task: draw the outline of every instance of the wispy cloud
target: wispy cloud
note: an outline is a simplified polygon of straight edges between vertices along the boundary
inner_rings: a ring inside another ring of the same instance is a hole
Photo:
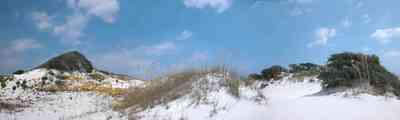
[[[36,25],[39,30],[48,30],[52,28],[53,28],[54,25],[53,20],[54,17],[49,16],[47,13],[43,12],[33,12],[32,15],[32,17]]]
[[[77,11],[83,11],[88,14],[91,15],[96,16],[100,18],[104,21],[110,23],[111,23],[115,22],[116,16],[117,16],[120,9],[119,4],[120,3],[116,0],[67,0],[67,6]]]
[[[231,7],[233,1],[231,0],[184,0],[184,5],[189,8],[197,8],[202,9],[207,8],[211,8],[216,10],[216,12],[221,13],[225,11]]]
[[[383,44],[385,44],[391,42],[391,41],[396,39],[400,39],[400,27],[393,27],[395,28],[391,28],[379,29],[375,30],[375,32],[371,34],[371,38],[372,38],[376,40]]]
[[[372,20],[369,15],[370,14],[365,14],[361,16],[363,20],[363,22],[367,24],[371,22]]]
[[[189,39],[193,36],[193,32],[192,32],[188,30],[186,30],[182,31],[177,37],[177,40],[185,40]]]
[[[90,18],[89,17],[79,13],[76,13],[76,14],[69,16],[67,16],[66,21],[66,22],[60,25],[55,26],[53,30],[53,34],[57,36],[61,37],[64,42],[71,43],[75,45],[80,44],[81,42],[80,38],[84,36],[85,33],[83,31],[86,27]]]
[[[341,24],[344,28],[348,28],[352,26],[352,22],[347,18],[343,20],[342,20]]]
[[[16,66],[20,64],[21,59],[21,55],[25,52],[32,49],[42,48],[44,46],[36,40],[29,38],[23,38],[19,39],[13,40],[8,43],[4,43],[7,44],[7,47],[0,48],[0,61],[1,59],[0,65],[0,69],[1,71],[5,71],[7,69],[15,69]]]
[[[385,57],[400,57],[400,51],[393,50],[391,51],[385,51],[383,55]]]
[[[329,39],[330,39],[336,36],[336,29],[332,28],[328,28],[324,27],[322,28],[318,28],[320,29],[315,30],[314,34],[315,40],[307,45],[309,46],[307,47],[318,46],[324,46],[328,44]]]
[[[145,54],[150,55],[161,55],[170,54],[176,50],[177,48],[176,44],[174,42],[166,41],[168,42],[163,42],[159,44],[148,46],[143,46],[138,48],[138,51],[143,51]]]

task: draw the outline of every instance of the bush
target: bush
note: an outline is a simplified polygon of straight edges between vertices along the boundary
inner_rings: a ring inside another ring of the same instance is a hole
[[[263,76],[259,74],[255,73],[251,74],[248,76],[249,79],[254,80],[259,80],[263,79]]]
[[[16,71],[12,74],[19,75],[25,73],[25,71],[23,70],[18,70]]]
[[[264,79],[267,80],[274,79],[272,80],[280,79],[280,76],[282,72],[287,72],[287,68],[286,70],[285,68],[278,65],[274,65],[261,71],[261,74]]]
[[[292,73],[297,73],[307,71],[320,71],[321,68],[320,65],[315,64],[311,63],[301,63],[299,64],[290,64],[289,67],[290,70],[288,70]]]
[[[398,92],[400,92],[400,82],[396,76],[388,71],[381,65],[377,56],[373,55],[366,55],[359,53],[354,53],[344,52],[346,53],[333,54],[328,60],[328,64],[324,67],[322,71],[318,77],[319,79],[323,80],[322,85],[324,89],[343,87],[347,88],[352,87],[365,87],[363,85],[372,86],[377,93],[393,92],[399,96]],[[392,90],[396,88],[398,90]]]

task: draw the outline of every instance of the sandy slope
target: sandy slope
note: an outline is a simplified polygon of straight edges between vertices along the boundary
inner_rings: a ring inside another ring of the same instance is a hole
[[[196,105],[190,104],[191,99],[187,97],[179,99],[168,104],[168,109],[164,106],[159,106],[141,113],[142,117],[147,120],[162,119],[170,119],[177,120],[181,119],[196,120],[281,120],[400,120],[400,101],[394,98],[381,96],[375,96],[364,94],[354,96],[345,94],[351,94],[347,92],[324,96],[307,96],[321,91],[320,82],[311,82],[307,81],[301,82],[293,82],[293,80],[282,80],[284,81],[274,83],[259,91],[267,98],[266,104],[253,101],[257,90],[246,88],[241,89],[242,99],[236,99],[221,91],[212,93],[208,96],[210,101],[216,104],[206,104]]]

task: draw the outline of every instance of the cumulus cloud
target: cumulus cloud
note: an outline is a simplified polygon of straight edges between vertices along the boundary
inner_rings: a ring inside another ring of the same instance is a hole
[[[116,17],[117,16],[120,9],[119,6],[119,2],[116,0],[68,0],[67,3],[68,7],[69,7],[78,11],[81,10],[85,11],[87,14],[99,17],[100,18],[104,21],[109,23],[113,23],[115,21]]]
[[[225,11],[229,8],[231,7],[233,1],[231,0],[184,0],[184,5],[189,8],[200,8],[198,9],[210,8],[214,9],[219,13],[221,13]]]
[[[1,59],[0,66],[0,71],[4,71],[7,69],[14,69],[20,62],[21,55],[25,52],[32,49],[41,48],[43,47],[43,45],[37,41],[33,39],[27,38],[23,38],[21,39],[17,39],[5,44],[8,46],[0,48],[0,61]]]
[[[60,37],[63,42],[75,45],[81,44],[81,38],[85,36],[84,30],[89,22],[93,17],[97,17],[107,23],[114,23],[118,14],[119,10],[119,2],[116,0],[66,0],[66,6],[72,10],[72,15],[67,15],[63,21],[57,21],[58,24],[52,19],[56,16],[50,16],[45,12],[32,12],[32,18],[36,25],[39,30],[49,30],[54,35]]]
[[[315,40],[307,45],[310,47],[315,46],[323,46],[328,44],[328,40],[336,36],[336,29],[332,28],[328,28],[322,27],[324,28],[320,28],[316,30],[314,34],[315,38]]]
[[[396,27],[394,28],[388,28],[382,29],[378,29],[373,33],[371,35],[372,38],[380,42],[380,43],[385,44],[391,42],[391,41],[396,39],[400,39],[400,27]]]
[[[193,35],[193,33],[192,32],[188,30],[186,30],[182,31],[177,37],[177,40],[185,40],[190,39]]]

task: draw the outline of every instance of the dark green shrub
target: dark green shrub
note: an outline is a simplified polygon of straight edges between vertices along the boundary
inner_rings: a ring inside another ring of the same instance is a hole
[[[263,76],[259,74],[255,73],[251,74],[248,76],[249,79],[254,80],[259,80],[263,79]]]
[[[18,70],[13,73],[14,74],[19,75],[25,73],[25,71],[23,70]]]
[[[290,64],[289,67],[289,71],[292,73],[296,73],[306,71],[316,71],[314,72],[320,71],[321,67],[321,66],[316,64],[310,63],[302,63],[298,64]]]
[[[273,80],[279,79],[280,76],[282,72],[287,72],[287,68],[286,70],[285,68],[278,65],[274,65],[261,71],[261,73],[262,77],[266,80],[275,79]]]
[[[373,55],[367,55],[359,53],[352,53],[346,52],[332,55],[328,60],[328,64],[324,67],[318,78],[322,80],[322,85],[324,89],[343,87],[347,88],[352,87],[360,87],[363,85],[368,85],[374,87],[377,93],[393,92],[398,95],[397,93],[400,89],[400,82],[396,76],[388,71],[381,65],[377,56]]]

